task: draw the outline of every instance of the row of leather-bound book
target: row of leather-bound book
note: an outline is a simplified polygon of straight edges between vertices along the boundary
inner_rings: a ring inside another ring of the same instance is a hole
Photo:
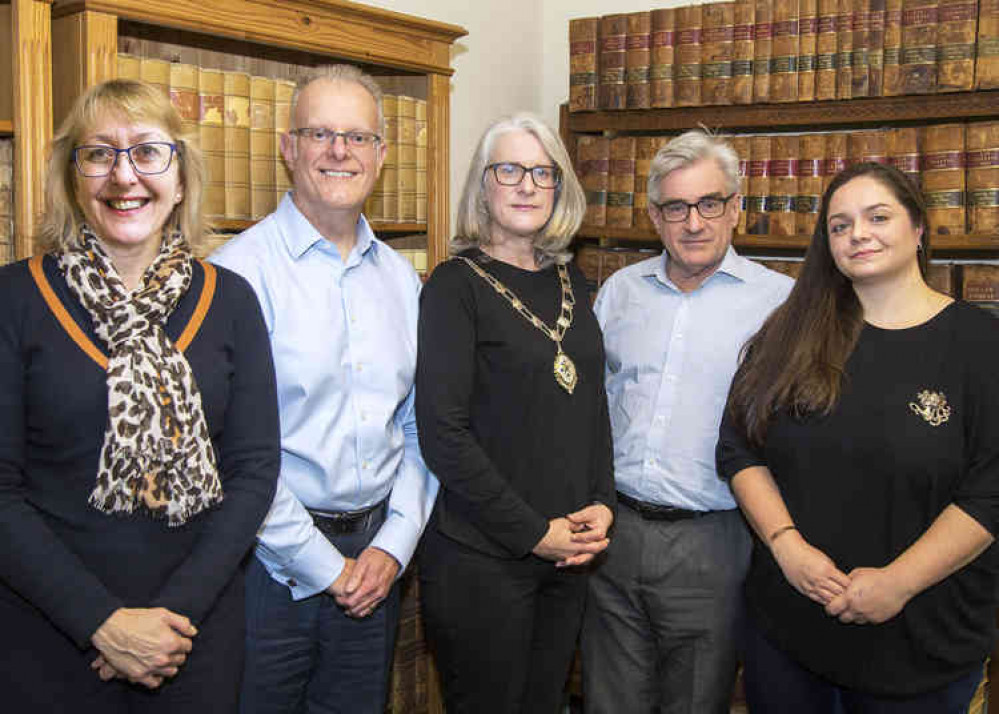
[[[0,138],[0,265],[10,262],[14,259],[13,231],[13,142],[10,138]]]
[[[845,99],[999,88],[999,0],[740,0],[569,20],[570,66],[569,111],[635,109]]]
[[[248,72],[123,53],[118,56],[118,77],[142,79],[160,87],[167,93],[191,132],[199,138],[207,169],[204,202],[206,216],[223,219],[256,220],[269,214],[292,184],[281,156],[280,137],[290,127],[290,107],[296,82],[290,78],[252,75]],[[385,140],[388,150],[381,174],[365,209],[366,216],[375,221],[418,223],[426,221],[426,178],[427,156],[426,101],[406,95],[384,94]]]
[[[959,264],[935,261],[930,264],[926,281],[935,289],[951,296],[975,303],[999,316],[999,264],[971,263]],[[588,283],[592,299],[601,285],[617,270],[660,254],[662,249],[643,248],[607,247],[585,244],[578,248],[575,258]],[[796,279],[800,276],[803,260],[797,259],[753,258],[756,262]]]
[[[890,163],[909,175],[923,189],[933,233],[951,235],[971,233],[986,245],[999,246],[999,121],[842,132],[762,134],[743,134],[727,137],[739,156],[743,208],[737,233],[794,236],[811,235],[818,213],[821,194],[834,175],[853,162],[868,161]],[[667,136],[617,136],[579,135],[576,148],[576,169],[586,191],[588,205],[584,226],[654,230],[648,214],[647,182],[650,164],[657,150],[671,138]]]

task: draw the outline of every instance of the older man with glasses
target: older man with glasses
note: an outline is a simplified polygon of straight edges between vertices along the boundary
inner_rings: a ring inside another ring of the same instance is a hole
[[[292,129],[282,137],[281,150],[294,184],[275,212],[216,252],[212,260],[245,275],[258,294],[271,338],[277,376],[282,438],[282,463],[277,495],[261,530],[247,577],[247,651],[242,700],[243,713],[340,712],[383,713],[400,598],[396,578],[409,562],[436,497],[437,482],[427,470],[419,451],[413,407],[419,279],[407,261],[375,237],[361,210],[375,183],[386,154],[381,92],[374,80],[350,65],[328,67],[297,90],[292,102]]]
[[[606,383],[614,442],[614,468],[619,507],[612,541],[590,582],[590,596],[583,631],[584,691],[587,712],[706,714],[728,712],[735,672],[742,605],[741,587],[748,565],[751,539],[727,484],[720,480],[715,469],[715,446],[724,405],[741,346],[790,292],[791,280],[737,255],[730,245],[740,212],[738,157],[724,140],[693,130],[669,142],[653,159],[648,183],[649,213],[665,248],[664,254],[616,272],[602,287],[594,307],[604,335],[607,360]]]

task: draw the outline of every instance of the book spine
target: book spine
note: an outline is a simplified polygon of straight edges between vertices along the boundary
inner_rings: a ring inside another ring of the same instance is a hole
[[[428,151],[427,100],[417,99],[416,104],[416,218],[418,223],[426,223],[428,214],[428,196],[427,185]]]
[[[772,137],[767,135],[750,137],[750,151],[747,211],[747,233],[755,235],[765,235],[770,233],[770,216],[767,210],[767,206],[770,189],[770,178]]]
[[[816,97],[817,37],[818,30],[817,5],[817,0],[799,0],[799,47],[797,67],[798,71],[798,101],[813,101]]]
[[[794,134],[783,134],[772,137],[772,156],[770,168],[770,185],[767,204],[771,234],[788,236],[795,235],[797,231],[797,215],[795,211],[795,202],[798,191],[798,176],[799,136]]]
[[[630,109],[646,109],[651,107],[650,78],[651,13],[647,11],[627,14],[626,56],[626,106]]]
[[[626,108],[626,44],[627,20],[625,14],[614,14],[601,17],[600,24],[600,55],[599,60],[600,76],[598,105],[600,109],[617,110]]]
[[[754,50],[755,0],[738,0],[735,5],[734,12],[732,78],[732,104],[750,104],[753,100],[753,72]]]
[[[275,92],[274,135],[273,140],[275,161],[273,182],[275,191],[275,207],[279,204],[288,190],[292,187],[290,175],[284,162],[281,150],[281,136],[288,132],[291,127],[290,106],[295,87],[295,82],[284,79],[275,79]]]
[[[631,227],[633,223],[633,209],[635,186],[636,137],[618,137],[610,140],[610,156],[606,218],[606,225],[617,227]]]
[[[674,83],[673,72],[675,37],[675,13],[673,8],[652,10],[651,14],[652,22],[651,43],[650,88],[652,108],[668,108],[674,105]]]
[[[882,96],[899,96],[902,92],[901,67],[901,59],[903,0],[885,0],[885,7]]]
[[[826,146],[826,135],[821,133],[813,133],[801,135],[799,146],[798,178],[797,191],[795,203],[796,223],[795,234],[803,236],[811,236],[816,225],[823,189],[823,174]]]
[[[815,100],[830,100],[835,99],[837,94],[838,40],[838,0],[818,0],[818,25],[816,43],[817,47]]]
[[[402,222],[416,222],[416,177],[417,173],[416,156],[416,102],[414,97],[402,95],[397,97],[397,105],[399,112],[399,170],[398,219]]]
[[[170,63],[162,59],[150,57],[141,57],[139,61],[140,63],[140,79],[158,88],[165,96],[169,98],[170,92]]]
[[[937,291],[954,298],[958,297],[956,293],[956,286],[954,276],[954,266],[949,264],[936,263],[932,263],[927,266],[927,272],[925,278],[928,286]]]
[[[938,0],[903,0],[902,29],[902,44],[900,62],[901,94],[922,94],[935,92],[937,87],[937,68],[936,64],[938,17]]]
[[[139,57],[133,55],[122,53],[117,54],[117,64],[116,69],[118,79],[141,80],[141,61]]]
[[[975,81],[975,89],[988,89],[999,88],[999,0],[980,0],[977,37]]]
[[[999,265],[963,265],[962,269],[963,275],[962,297],[965,301],[977,303],[999,317]]]
[[[275,87],[273,79],[254,75],[251,80],[250,97],[251,130],[250,145],[251,217],[255,219],[263,218],[275,209],[274,169],[274,158]]]
[[[14,261],[13,202],[13,140],[9,138],[0,138],[0,266]]]
[[[939,0],[938,10],[937,91],[942,92],[964,91],[971,90],[974,84],[974,76],[976,29],[979,11],[978,0]]]
[[[747,234],[747,228],[749,193],[749,166],[751,155],[751,144],[749,135],[737,135],[726,138],[728,142],[739,158],[739,182],[740,208],[739,221],[736,228],[736,234]]]
[[[587,199],[587,208],[584,223],[589,226],[606,226],[610,154],[610,141],[607,137],[588,135],[580,135],[577,140],[577,172]]]
[[[676,106],[697,106],[702,104],[701,44],[702,40],[702,5],[694,5],[676,8],[676,44],[674,70],[674,98]]]
[[[851,94],[853,98],[869,96],[869,90],[869,6],[870,0],[854,0],[853,9],[853,29],[851,73]]]
[[[886,0],[870,0],[869,11],[868,51],[869,71],[869,96],[882,96],[884,83],[884,56],[886,5]]]
[[[702,5],[702,18],[703,24],[701,62],[702,82],[702,102],[706,105],[727,105],[732,103],[732,94],[735,6],[735,2],[722,2]]]
[[[800,48],[798,15],[799,11],[799,0],[781,0],[774,4],[772,39],[773,59],[771,65],[770,92],[770,102],[792,102],[797,101],[798,82],[797,63]]]
[[[852,99],[852,65],[853,43],[853,12],[854,0],[839,0],[839,13],[837,21],[837,99]]]
[[[599,18],[588,17],[569,20],[570,83],[569,96],[569,112],[597,110],[598,64],[598,36]]]
[[[834,132],[826,135],[826,156],[823,169],[823,192],[827,189],[834,177],[848,166],[848,149],[847,142],[848,134],[841,132]]]
[[[756,0],[755,11],[754,32],[753,99],[754,103],[767,103],[770,99],[770,78],[773,46],[772,31],[774,0]]]
[[[641,136],[636,138],[633,216],[633,227],[653,233],[655,229],[648,212],[648,180],[651,163],[660,146],[661,138],[652,136]]]
[[[931,233],[945,235],[961,234],[965,232],[966,223],[965,208],[965,124],[950,124],[922,127],[921,145],[922,149],[921,162],[922,185]]]
[[[975,122],[967,124],[967,146],[966,157],[968,213],[969,229],[972,234],[988,234],[993,241],[999,240],[999,120],[989,122]]]
[[[225,176],[225,216],[229,219],[251,219],[250,154],[250,75],[244,72],[225,71],[223,76],[224,86],[224,110],[223,125]]]
[[[886,139],[888,159],[888,163],[907,176],[916,188],[921,186],[920,172],[920,157],[918,145],[918,130],[914,127],[902,127],[888,130]]]
[[[851,132],[848,137],[848,163],[853,164],[865,162],[888,163],[888,156],[886,138],[887,132],[880,130],[870,130],[866,131]]]
[[[223,72],[219,70],[199,68],[199,130],[200,144],[206,171],[203,198],[203,209],[207,217],[220,218],[225,216],[225,147],[224,124],[225,105]]]
[[[377,221],[394,222],[398,220],[399,146],[399,115],[397,95],[383,94],[383,113],[385,121],[385,131],[386,153],[381,173],[370,198],[370,218]]]

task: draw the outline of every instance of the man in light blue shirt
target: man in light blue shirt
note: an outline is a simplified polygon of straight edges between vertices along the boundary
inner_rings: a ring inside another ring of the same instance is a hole
[[[793,281],[737,255],[730,245],[740,211],[738,157],[726,142],[697,130],[676,138],[658,152],[651,165],[648,190],[650,215],[665,247],[664,254],[615,272],[601,288],[594,308],[603,331],[607,358],[606,382],[614,442],[614,464],[619,506],[612,542],[592,579],[583,636],[584,698],[587,714],[602,712],[705,714],[728,712],[736,670],[736,648],[741,616],[741,588],[749,558],[751,539],[727,484],[716,473],[714,456],[720,421],[741,347],[788,294]]]
[[[376,238],[361,211],[374,186],[386,152],[379,85],[352,66],[329,67],[296,91],[292,104],[292,129],[282,137],[281,150],[294,186],[273,213],[216,252],[211,260],[241,273],[253,285],[263,309],[275,361],[282,436],[281,472],[275,499],[260,532],[247,577],[247,647],[241,710],[246,714],[305,712],[383,713],[400,598],[396,578],[410,560],[436,497],[437,481],[427,470],[419,451],[413,407],[419,279],[407,261]]]

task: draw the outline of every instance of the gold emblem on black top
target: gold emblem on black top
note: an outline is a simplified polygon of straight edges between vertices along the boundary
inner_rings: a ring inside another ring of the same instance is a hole
[[[941,392],[936,392],[924,389],[917,394],[918,403],[910,401],[909,406],[912,412],[920,416],[932,426],[939,426],[950,419],[951,409],[947,402],[946,396]]]

